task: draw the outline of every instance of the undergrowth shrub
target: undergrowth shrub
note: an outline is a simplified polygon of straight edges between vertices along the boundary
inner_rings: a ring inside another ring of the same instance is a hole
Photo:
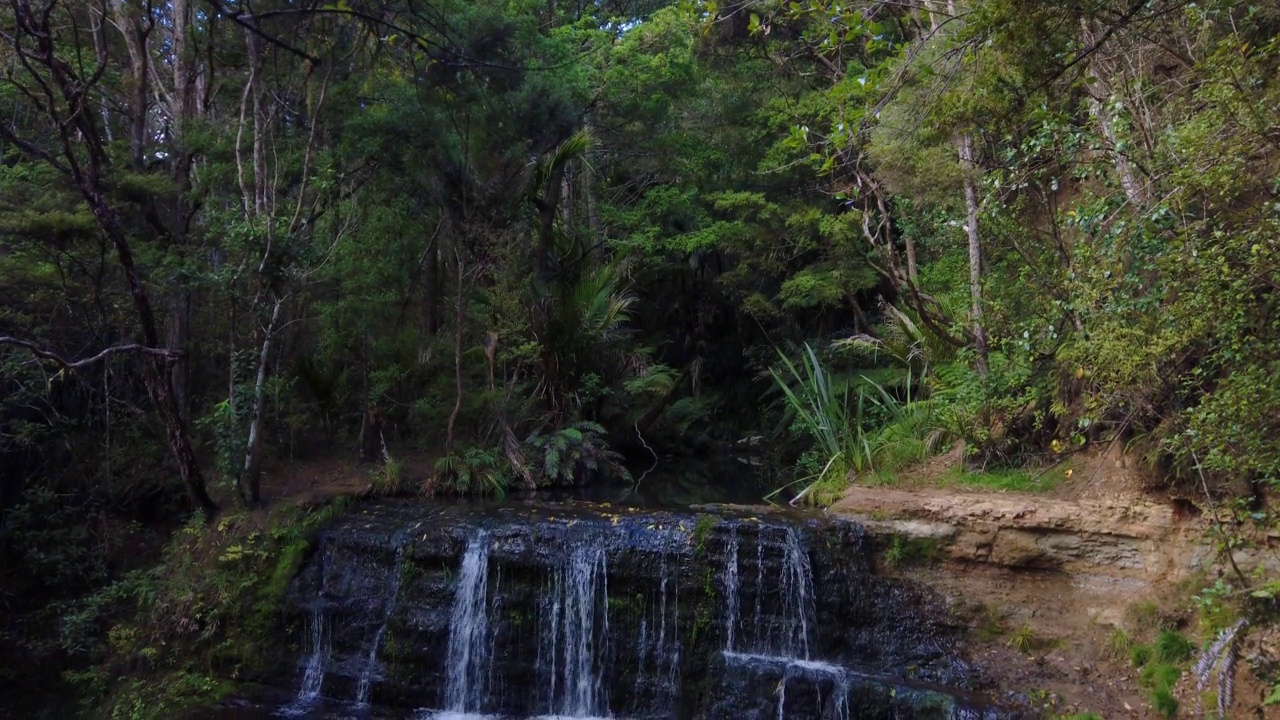
[[[529,459],[529,467],[538,486],[586,484],[598,479],[619,479],[630,480],[630,474],[622,463],[621,455],[608,447],[605,429],[596,422],[582,421],[549,433],[535,432],[525,440],[525,454]]]
[[[65,679],[80,687],[86,712],[104,709],[108,717],[135,720],[175,717],[185,708],[210,703],[230,690],[230,682],[258,676],[286,645],[279,641],[284,631],[279,611],[289,586],[310,551],[313,532],[346,508],[344,499],[315,510],[285,509],[265,518],[244,513],[226,515],[211,529],[195,518],[172,536],[158,565],[130,572],[85,600],[63,623],[64,644],[80,648],[92,661],[83,669],[65,674]],[[130,678],[124,682],[111,682],[116,677]]]
[[[512,472],[507,460],[500,454],[492,450],[477,448],[467,448],[461,452],[444,456],[436,461],[433,476],[423,488],[424,494],[433,495],[442,491],[460,494],[471,494],[504,496],[509,486]]]

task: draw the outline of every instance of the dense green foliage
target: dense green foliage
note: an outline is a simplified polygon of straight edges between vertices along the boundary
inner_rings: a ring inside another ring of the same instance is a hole
[[[770,435],[795,490],[828,502],[850,481],[875,481],[962,440],[970,463],[1012,487],[1078,448],[1118,442],[1146,459],[1154,477],[1213,508],[1225,546],[1274,521],[1267,499],[1280,474],[1280,11],[1265,3],[990,0],[834,3],[823,0],[525,2],[434,0],[424,3],[50,3],[13,2],[0,9],[0,503],[0,641],[28,666],[77,667],[82,640],[46,632],[54,616],[79,613],[137,569],[123,542],[237,502],[253,507],[279,494],[277,469],[291,461],[342,454],[380,463],[378,492],[487,492],[631,477],[626,469]],[[406,476],[412,456],[430,457],[426,477]]]

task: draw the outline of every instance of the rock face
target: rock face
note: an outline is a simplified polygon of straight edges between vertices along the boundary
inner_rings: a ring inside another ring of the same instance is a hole
[[[1074,572],[1103,572],[1120,576],[1153,578],[1180,575],[1203,561],[1192,540],[1200,531],[1198,525],[1177,520],[1173,505],[1129,500],[1113,503],[1100,500],[1071,501],[1011,495],[928,492],[854,486],[832,511],[862,522],[872,533],[893,535],[930,542],[934,550],[948,559],[1009,567]]]
[[[291,589],[290,625],[302,653],[289,674],[300,689],[295,711],[322,697],[359,705],[524,717],[780,718],[980,717],[1000,714],[965,694],[971,674],[957,653],[956,632],[936,596],[920,585],[873,574],[871,540],[858,523],[788,514],[634,512],[605,506],[533,505],[486,508],[378,500],[354,507],[320,537],[316,552]]]

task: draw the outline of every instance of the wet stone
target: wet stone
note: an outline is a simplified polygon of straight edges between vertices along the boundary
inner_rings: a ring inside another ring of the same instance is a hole
[[[320,535],[318,549],[294,582],[286,612],[296,645],[296,663],[279,669],[280,683],[297,692],[285,711],[303,716],[339,706],[390,717],[485,717],[749,718],[841,720],[886,717],[999,717],[1003,714],[969,695],[972,674],[958,653],[958,633],[937,598],[918,584],[874,575],[871,540],[858,524],[805,513],[706,507],[686,512],[648,511],[575,503],[491,507],[374,500],[355,507]]]

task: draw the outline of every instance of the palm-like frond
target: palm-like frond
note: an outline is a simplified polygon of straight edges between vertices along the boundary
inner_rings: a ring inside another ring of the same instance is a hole
[[[594,144],[594,139],[591,133],[586,129],[581,129],[573,134],[559,145],[550,153],[536,160],[534,164],[533,183],[536,192],[542,192],[546,190],[546,185],[556,174],[558,170],[562,169],[574,160],[585,160]]]
[[[625,287],[621,263],[614,263],[601,266],[586,273],[572,288],[568,302],[572,314],[576,316],[578,332],[586,344],[602,343],[615,339],[621,329],[630,319],[630,311],[636,297]]]

